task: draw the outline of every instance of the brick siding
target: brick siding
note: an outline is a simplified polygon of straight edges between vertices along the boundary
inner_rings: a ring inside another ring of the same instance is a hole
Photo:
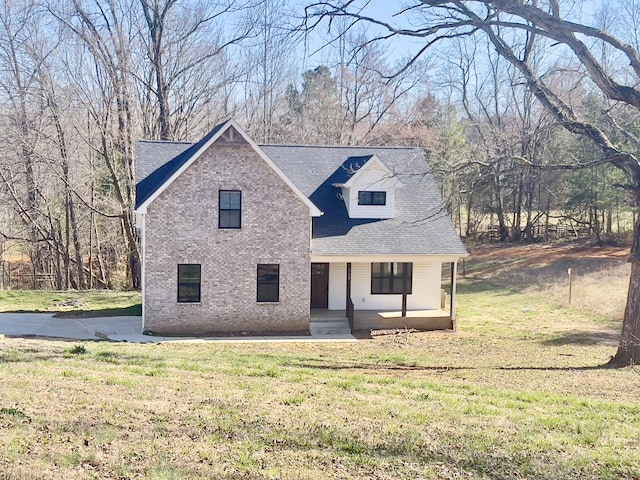
[[[309,327],[310,263],[310,238],[311,220],[308,208],[302,201],[247,143],[241,142],[230,144],[221,138],[205,152],[157,198],[148,207],[145,232],[145,329],[160,334],[198,335],[239,332],[307,332]],[[177,303],[177,266],[181,263],[201,263],[201,303]],[[218,190],[242,190],[242,229],[218,229]],[[280,302],[263,304],[256,301],[257,284],[256,271],[258,263],[280,264]]]

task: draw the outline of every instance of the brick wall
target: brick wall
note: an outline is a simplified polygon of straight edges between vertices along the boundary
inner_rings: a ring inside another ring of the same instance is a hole
[[[221,138],[202,155],[149,206],[146,217],[145,286],[145,329],[162,334],[202,335],[220,332],[308,332],[310,283],[310,218],[308,208],[253,150],[248,144],[242,142],[230,144]],[[177,266],[181,263],[201,263],[201,303],[177,303]],[[256,302],[257,281],[256,272],[258,263],[280,263],[280,299],[279,303],[265,304]],[[242,229],[218,229],[218,190],[242,190]]]

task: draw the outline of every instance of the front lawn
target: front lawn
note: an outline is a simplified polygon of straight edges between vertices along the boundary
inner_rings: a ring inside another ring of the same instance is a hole
[[[459,283],[458,332],[377,331],[357,343],[180,343],[146,344],[49,341],[7,338],[0,341],[0,479],[148,478],[153,479],[562,479],[640,479],[640,371],[637,367],[606,369],[600,367],[614,354],[620,329],[619,317],[585,307],[582,299],[596,294],[597,283],[578,279],[574,305],[568,306],[563,295],[554,297],[546,293],[558,284],[531,288],[531,277],[518,272],[505,281],[505,271],[492,275],[472,275]],[[621,273],[613,277],[608,264],[607,283],[624,284],[625,260],[620,260]],[[500,265],[469,263],[471,273]],[[588,271],[597,280],[598,270]]]
[[[604,320],[582,317],[571,310],[549,306],[533,296],[494,288],[477,280],[461,283],[459,331],[427,333],[385,332],[354,344],[277,344],[168,343],[153,345],[99,342],[64,342],[15,339],[0,339],[0,470],[7,479],[40,478],[264,479],[385,478],[481,479],[486,478],[602,479],[639,478],[638,445],[640,438],[640,372],[634,368],[611,370],[599,368],[615,350],[615,326]]]

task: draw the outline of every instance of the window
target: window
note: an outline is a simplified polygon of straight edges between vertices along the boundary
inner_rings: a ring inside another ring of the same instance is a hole
[[[407,280],[407,294],[412,294],[412,263],[372,263],[371,286],[371,294],[403,294],[403,286],[405,271]]]
[[[241,191],[229,190],[219,190],[219,228],[237,229],[241,229]]]
[[[178,288],[177,301],[181,303],[189,303],[200,302],[201,292],[201,264],[178,264]]]
[[[358,191],[358,205],[386,205],[386,191]]]
[[[258,264],[257,269],[257,302],[279,302],[279,264]]]

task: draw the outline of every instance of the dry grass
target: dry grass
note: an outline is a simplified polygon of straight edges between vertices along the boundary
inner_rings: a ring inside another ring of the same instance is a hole
[[[640,439],[640,372],[635,368],[612,370],[599,368],[614,352],[620,321],[545,301],[512,282],[507,289],[479,276],[483,258],[469,261],[470,278],[461,282],[459,332],[379,332],[355,344],[240,344],[168,343],[150,346],[101,342],[57,342],[0,338],[0,479],[84,479],[89,478],[218,479],[488,479],[601,479],[640,478],[638,443]]]
[[[568,245],[561,246],[540,245],[509,247],[492,246],[475,249],[468,264],[469,278],[483,278],[504,287],[521,288],[523,292],[530,293],[556,305],[569,306],[569,282],[568,269],[572,270],[571,305],[590,314],[617,320],[622,319],[627,294],[630,270],[630,264],[626,262],[629,248],[597,248]]]

